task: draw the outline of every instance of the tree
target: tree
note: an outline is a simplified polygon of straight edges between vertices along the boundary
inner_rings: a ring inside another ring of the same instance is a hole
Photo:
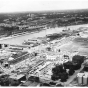
[[[0,50],[2,48],[2,44],[0,44]]]
[[[63,72],[61,78],[61,82],[65,82],[68,78],[68,73],[67,72]]]
[[[75,71],[74,72],[74,68],[70,68],[69,71],[69,76],[73,75]]]
[[[77,70],[81,68],[81,64],[79,63],[73,63],[74,69],[75,70]]]
[[[84,61],[85,56],[84,58],[84,56],[76,55],[72,57],[72,61],[75,63],[77,63],[82,64]]]
[[[53,75],[52,74],[51,79],[55,81],[59,79],[59,76]]]
[[[3,75],[0,79],[2,79],[0,81],[0,85],[3,86],[9,86],[9,78],[5,76],[3,78]]]
[[[9,79],[4,79],[2,82],[5,84],[2,86],[9,86]]]
[[[67,62],[63,64],[63,65],[65,69],[69,69],[73,67],[73,63],[70,61]]]
[[[11,84],[11,86],[17,86],[21,83],[19,81],[15,80],[9,84]]]
[[[83,70],[88,72],[88,66],[84,66],[84,69]]]
[[[63,73],[66,73],[66,69],[63,68],[63,65],[56,65],[56,67],[52,68],[52,71],[53,75],[51,77],[52,80],[56,80],[61,79],[61,76],[63,76]]]
[[[56,67],[52,68],[52,73],[56,75],[60,74],[58,73],[62,73],[66,70],[63,68],[63,65],[56,65]]]

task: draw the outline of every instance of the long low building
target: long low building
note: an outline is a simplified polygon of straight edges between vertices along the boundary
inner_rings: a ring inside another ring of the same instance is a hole
[[[24,60],[29,58],[29,53],[26,52],[26,53],[23,54],[23,53],[19,56],[17,56],[17,54],[11,57],[14,59],[8,61],[8,62],[10,65],[18,63]]]

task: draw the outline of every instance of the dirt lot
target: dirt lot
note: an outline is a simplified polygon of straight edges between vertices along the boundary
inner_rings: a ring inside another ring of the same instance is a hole
[[[78,52],[79,55],[84,55],[88,56],[88,38],[83,38],[79,37],[81,38],[75,38],[72,42],[68,42],[70,43],[63,45],[65,46],[60,47],[61,51],[63,51],[66,52],[64,51],[72,53],[74,52]]]

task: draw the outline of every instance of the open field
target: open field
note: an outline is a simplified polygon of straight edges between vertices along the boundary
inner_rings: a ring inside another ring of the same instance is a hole
[[[61,51],[64,52],[68,52],[73,53],[74,52],[78,52],[79,55],[83,55],[88,56],[88,38],[84,38],[78,37],[79,38],[75,38],[73,41],[63,45],[63,46],[60,47]]]

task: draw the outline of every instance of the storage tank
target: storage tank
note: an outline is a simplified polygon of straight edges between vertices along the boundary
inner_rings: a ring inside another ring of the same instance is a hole
[[[83,83],[83,77],[84,73],[78,73],[77,76],[78,85],[82,85]]]
[[[87,81],[88,75],[85,74],[83,77],[83,85],[87,85]]]

